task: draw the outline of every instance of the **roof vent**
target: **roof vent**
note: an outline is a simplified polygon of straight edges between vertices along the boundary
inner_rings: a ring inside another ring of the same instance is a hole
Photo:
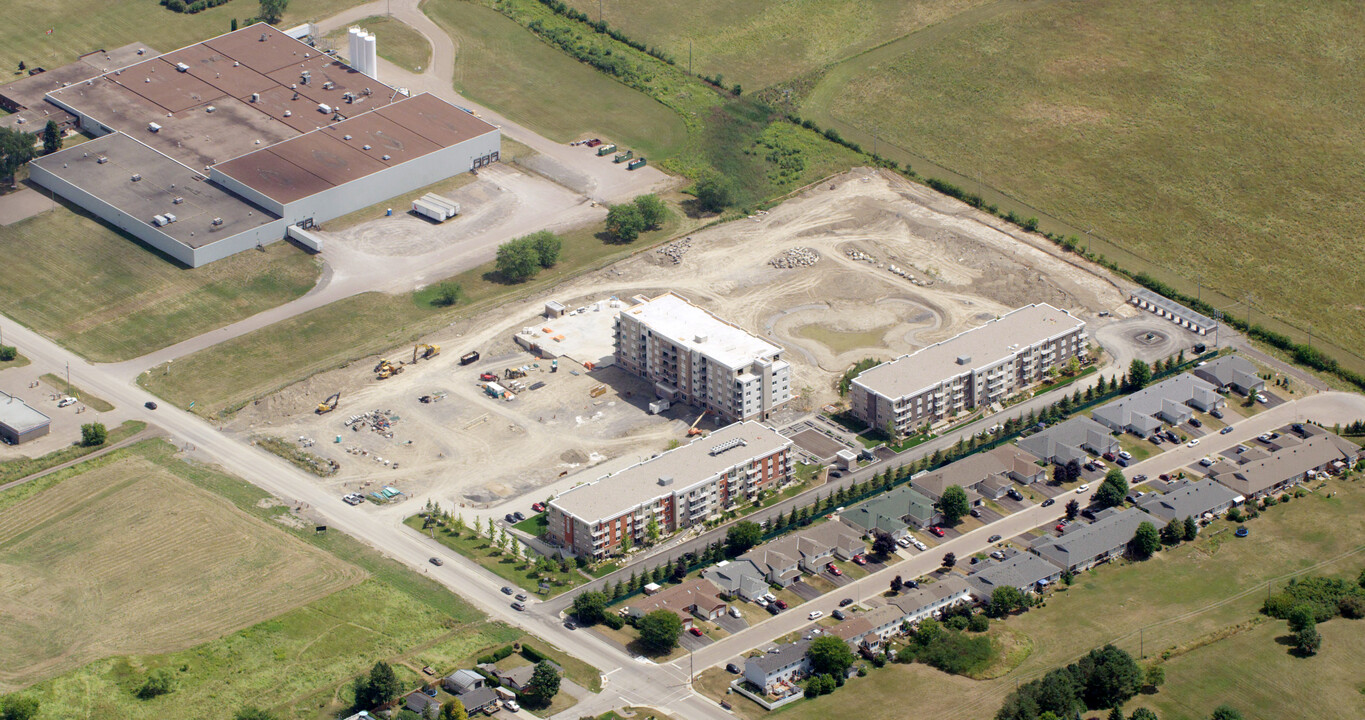
[[[290,117],[292,114],[290,110],[285,110],[283,114],[284,117]]]
[[[140,174],[133,174],[130,179],[132,182],[136,182],[141,180],[142,179]]]
[[[268,33],[266,33],[262,32],[259,39],[260,42],[264,42],[268,40]]]
[[[349,134],[345,134],[344,136],[343,134],[343,139],[348,141],[352,139],[352,136]]]
[[[205,109],[207,113],[213,113],[216,109],[216,107],[212,105],[208,105]]]
[[[145,49],[141,48],[140,47],[137,51],[137,55],[141,56],[141,55],[145,54]]]
[[[708,334],[699,333],[694,336],[694,341],[699,344],[707,342],[708,338]]]
[[[389,161],[391,158],[391,156],[387,154],[384,154],[381,159],[384,161]]]
[[[713,456],[721,454],[729,450],[747,445],[747,441],[742,438],[734,438],[712,447],[709,454]]]
[[[660,477],[657,482],[661,486],[669,486],[673,484],[673,477]]]
[[[362,149],[367,151],[371,149],[371,147],[369,144],[365,144]]]
[[[182,62],[177,62],[175,67],[178,71],[183,73],[187,72],[190,68],[188,65]]]
[[[260,93],[251,93],[251,103],[255,103],[260,101]]]
[[[234,60],[233,67],[238,67],[240,66],[240,62]]]
[[[154,133],[159,132],[162,126],[157,123],[153,122],[148,124],[148,130]]]
[[[966,365],[970,363],[972,359],[970,355],[961,355],[956,358],[956,363],[960,365]]]

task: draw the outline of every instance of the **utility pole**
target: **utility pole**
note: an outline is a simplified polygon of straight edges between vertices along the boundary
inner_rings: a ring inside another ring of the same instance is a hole
[[[66,363],[66,393],[69,397],[71,393],[70,384],[70,377],[69,360]]]

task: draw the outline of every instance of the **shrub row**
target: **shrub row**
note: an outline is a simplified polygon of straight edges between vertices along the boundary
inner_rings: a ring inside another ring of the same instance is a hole
[[[183,0],[161,0],[161,5],[172,11],[187,14],[193,14],[201,12],[207,9],[226,4],[229,0],[196,0],[188,3]]]
[[[577,10],[558,0],[539,0],[541,4],[550,9],[556,14],[582,23],[590,27],[597,32],[605,35],[634,49],[652,56],[670,65],[676,65],[675,60],[658,48],[646,45],[631,38],[603,21],[594,21],[584,12]]]
[[[477,657],[477,664],[493,664],[513,654],[514,650],[513,646],[507,645],[489,654]]]

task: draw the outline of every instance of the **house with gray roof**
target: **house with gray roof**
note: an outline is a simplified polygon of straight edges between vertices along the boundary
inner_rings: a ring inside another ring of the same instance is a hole
[[[428,716],[428,708],[433,708],[432,715],[439,712],[441,702],[433,696],[429,696],[420,690],[414,690],[404,697],[403,707],[415,713],[424,718]]]
[[[1233,390],[1244,395],[1264,391],[1265,381],[1257,375],[1256,367],[1249,361],[1237,355],[1227,355],[1208,362],[1193,369],[1192,374],[1218,387]]]
[[[1208,480],[1191,482],[1164,494],[1151,494],[1141,499],[1137,506],[1163,523],[1168,523],[1172,520],[1183,521],[1186,517],[1198,518],[1207,513],[1218,515],[1226,511],[1241,500],[1241,496],[1231,489],[1216,482]]]
[[[881,650],[882,638],[873,631],[873,625],[871,621],[876,619],[876,612],[887,608],[877,608],[869,612],[848,619],[829,629],[827,633],[845,641],[856,652],[875,654]]]
[[[861,534],[870,535],[876,530],[883,530],[898,538],[906,534],[909,526],[921,528],[937,523],[941,518],[930,499],[911,486],[904,485],[853,506],[840,513],[840,520]]]
[[[1017,553],[1001,561],[991,561],[978,565],[966,579],[973,596],[979,601],[988,602],[997,588],[1011,585],[1023,593],[1034,592],[1055,581],[1060,577],[1061,571],[1058,567],[1036,555],[1028,553]]]
[[[451,694],[458,695],[486,685],[486,679],[480,673],[467,669],[461,669],[456,671],[442,680],[442,686]]]
[[[1150,518],[1138,509],[1128,509],[1115,514],[1102,518],[1091,524],[1075,524],[1068,526],[1060,537],[1044,536],[1034,543],[1030,550],[1044,559],[1065,570],[1080,572],[1112,558],[1122,556],[1140,524]]]
[[[726,595],[738,597],[746,601],[752,601],[768,592],[769,586],[764,571],[759,569],[752,561],[743,558],[730,561],[724,561],[702,571],[702,577],[710,581]]]
[[[793,643],[779,645],[771,651],[760,656],[748,658],[745,662],[744,678],[768,694],[779,694],[783,685],[794,685],[809,674],[811,666],[806,654],[811,641],[803,639]]]
[[[767,582],[784,588],[797,580],[800,576],[799,557],[793,557],[773,549],[766,545],[762,545],[742,555],[739,559],[751,562],[763,575]]]
[[[50,430],[50,419],[44,414],[29,406],[19,397],[0,392],[0,440],[11,445],[18,445],[48,434]]]
[[[889,604],[898,608],[901,612],[901,618],[896,627],[902,622],[917,623],[921,620],[956,604],[970,601],[970,589],[965,579],[956,575],[950,575],[938,582],[923,584],[918,588],[903,592],[899,595],[890,599]]]
[[[1077,416],[1018,441],[1019,448],[1037,458],[1055,464],[1064,465],[1073,460],[1083,463],[1089,459],[1087,452],[1099,455],[1118,452],[1120,448],[1119,442],[1106,427],[1087,417]]]
[[[1331,433],[1325,433],[1311,436],[1296,445],[1288,446],[1272,452],[1269,457],[1239,465],[1220,461],[1210,468],[1208,477],[1247,499],[1253,499],[1278,492],[1308,478],[1326,472],[1335,472],[1356,462],[1361,457],[1361,448]]]
[[[966,490],[970,504],[974,506],[980,504],[982,496],[997,500],[1005,495],[1014,481],[1026,485],[1046,478],[1046,470],[1038,464],[1037,457],[1014,445],[1003,445],[987,451],[975,453],[947,465],[933,472],[923,473],[911,480],[911,484],[936,503],[945,487],[956,484]]]
[[[1153,434],[1165,423],[1178,425],[1189,420],[1196,409],[1205,412],[1223,407],[1226,401],[1217,391],[1217,386],[1188,373],[1182,373],[1173,377],[1105,405],[1095,410],[1092,415],[1096,421],[1116,432],[1130,432],[1144,437]]]
[[[957,486],[963,489],[971,508],[979,505],[983,502],[980,494],[967,485],[963,485],[964,480],[956,473],[948,471],[948,466],[937,471],[923,473],[911,478],[910,485],[936,504],[948,487]]]

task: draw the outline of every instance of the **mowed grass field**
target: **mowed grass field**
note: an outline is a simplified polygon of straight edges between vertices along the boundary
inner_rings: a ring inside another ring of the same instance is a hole
[[[599,134],[650,157],[672,156],[688,139],[682,118],[658,102],[581,63],[538,39],[535,35],[493,9],[462,0],[443,0],[424,3],[422,10],[450,35],[456,46],[454,78],[455,90],[554,140],[567,142],[589,134]]]
[[[430,45],[421,34],[409,26],[393,18],[382,16],[371,16],[351,24],[368,30],[376,36],[376,50],[379,56],[403,68],[416,73],[423,72],[428,66],[432,55]],[[345,58],[348,54],[347,28],[341,28],[325,36],[326,40]]]
[[[316,261],[287,242],[274,243],[263,252],[244,252],[200,268],[188,269],[64,204],[31,218],[0,229],[0,242],[6,249],[5,269],[0,274],[0,312],[44,334],[89,359],[102,362],[126,360],[181,341],[299,297],[312,288],[321,272]]]
[[[889,665],[829,696],[783,708],[774,717],[809,720],[840,714],[877,720],[903,718],[905,697],[952,697],[954,702],[936,705],[935,716],[951,720],[978,720],[992,716],[1017,682],[1027,682],[1109,641],[1151,664],[1166,650],[1179,649],[1167,664],[1167,687],[1141,703],[1160,709],[1160,718],[1203,719],[1217,704],[1228,701],[1246,712],[1261,695],[1292,684],[1296,689],[1255,717],[1293,717],[1294,699],[1329,695],[1337,712],[1324,709],[1323,717],[1358,717],[1360,677],[1347,670],[1318,672],[1318,659],[1296,664],[1278,661],[1288,649],[1272,639],[1285,632],[1283,621],[1268,622],[1279,630],[1242,633],[1181,655],[1182,650],[1256,618],[1269,583],[1283,585],[1288,574],[1313,568],[1313,574],[1338,575],[1354,580],[1365,564],[1365,488],[1357,482],[1333,480],[1320,493],[1271,508],[1249,524],[1249,538],[1232,538],[1233,523],[1219,522],[1205,529],[1199,540],[1163,551],[1147,562],[1108,565],[1078,576],[1073,587],[1050,594],[1044,606],[1005,621],[1004,627],[1029,639],[1033,651],[1015,670],[993,680],[977,681],[946,674],[924,665]],[[1266,691],[1247,696],[1244,678],[1237,672],[1264,657],[1270,665],[1253,676],[1282,673]],[[1336,633],[1342,647],[1363,631],[1339,627],[1353,622],[1339,619],[1320,626],[1325,635]],[[1327,657],[1348,658],[1365,651],[1340,647]],[[1241,638],[1258,635],[1269,647],[1243,645]],[[1344,676],[1352,676],[1348,688],[1339,688]]]
[[[706,75],[722,74],[729,86],[738,81],[749,92],[805,74],[943,20],[987,0],[783,0],[771,2],[732,2],[725,0],[701,0],[685,3],[658,2],[654,0],[620,0],[603,5],[602,19],[636,40],[664,50],[686,69],[690,42],[693,71]],[[597,20],[599,5],[593,0],[567,0],[569,4]]]
[[[75,61],[79,55],[101,49],[111,49],[139,41],[160,52],[167,52],[229,31],[232,18],[242,21],[259,13],[259,4],[251,0],[237,0],[193,15],[172,12],[161,6],[157,0],[62,0],[56,3],[37,0],[7,0],[4,7],[7,21],[0,30],[0,83],[19,78],[14,72],[21,60],[29,67],[54,68]],[[321,19],[358,4],[361,0],[290,0],[281,28],[302,22]]]
[[[224,504],[217,498],[133,451],[117,451],[109,460],[73,467],[60,483],[0,511],[0,564],[5,568],[0,585],[0,657],[0,684],[14,689],[110,655],[172,650],[194,645],[327,596],[363,579],[366,573]]]
[[[998,4],[959,16],[895,44],[897,53],[873,52],[834,68],[812,89],[801,112],[869,147],[871,134],[1021,200],[1082,230],[1089,228],[1194,286],[1195,279],[1237,301],[1252,295],[1255,319],[1267,312],[1358,353],[1365,353],[1365,279],[1339,270],[1360,260],[1358,222],[1365,204],[1358,189],[1365,176],[1365,108],[1359,92],[1339,79],[1352,75],[1365,54],[1365,16],[1356,5],[1320,0],[1298,3],[1101,0],[1083,3],[1039,0]]]

